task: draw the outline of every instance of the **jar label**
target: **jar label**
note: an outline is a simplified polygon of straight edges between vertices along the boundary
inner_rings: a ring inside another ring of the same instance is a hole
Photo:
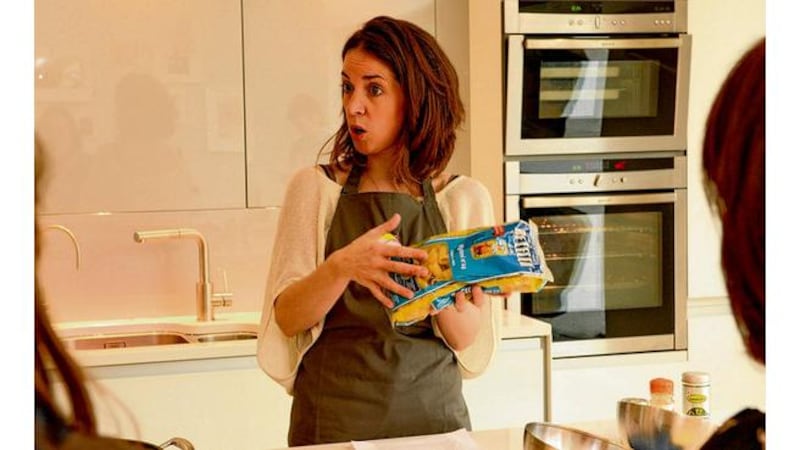
[[[707,397],[703,394],[693,393],[694,394],[690,394],[687,396],[687,400],[691,403],[702,403],[706,401]]]
[[[686,411],[686,415],[691,416],[705,416],[709,415],[707,411],[703,408],[701,407],[693,407]]]

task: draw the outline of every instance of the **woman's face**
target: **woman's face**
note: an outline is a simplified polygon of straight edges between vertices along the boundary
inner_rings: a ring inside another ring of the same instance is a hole
[[[356,48],[347,52],[344,58],[342,70],[342,104],[351,139],[357,151],[367,156],[376,155],[380,153],[390,154],[402,148],[400,140],[400,131],[403,124],[405,105],[405,97],[402,89],[388,65],[360,48]]]

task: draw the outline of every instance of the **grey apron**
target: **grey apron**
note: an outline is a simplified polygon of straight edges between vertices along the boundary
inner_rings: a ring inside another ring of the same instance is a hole
[[[363,286],[352,281],[325,318],[325,325],[319,338],[302,359],[295,382],[288,442],[292,446],[449,432],[461,428],[471,429],[469,414],[463,397],[461,376],[454,355],[433,332],[430,318],[413,326],[393,329],[388,318],[387,309]],[[447,232],[429,179],[423,182],[424,199],[421,203],[410,195],[398,193],[357,193],[362,169],[354,166],[341,193],[327,237],[325,257],[397,213],[402,216],[398,238],[403,245],[410,245],[432,235]]]

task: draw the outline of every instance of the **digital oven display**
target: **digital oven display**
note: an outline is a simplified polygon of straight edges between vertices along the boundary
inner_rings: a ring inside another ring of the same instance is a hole
[[[674,0],[648,1],[633,0],[603,1],[548,0],[544,1],[528,0],[519,0],[519,12],[524,13],[569,14],[631,14],[654,13],[671,13],[675,11]]]
[[[520,172],[527,174],[562,173],[591,173],[637,171],[670,169],[674,168],[674,158],[592,158],[591,159],[559,160],[525,161],[520,161]]]

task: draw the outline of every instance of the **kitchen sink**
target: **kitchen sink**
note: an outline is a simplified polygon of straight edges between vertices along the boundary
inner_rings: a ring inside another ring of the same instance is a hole
[[[77,350],[86,350],[107,349],[136,347],[158,345],[185,344],[191,342],[186,336],[176,333],[152,332],[154,333],[144,333],[117,335],[103,335],[62,338],[62,342],[69,348]]]
[[[95,325],[84,327],[61,329],[58,333],[62,341],[67,348],[75,350],[85,350],[114,349],[149,346],[180,345],[257,339],[257,325],[250,323],[199,322],[197,323],[148,323],[113,325]]]
[[[238,340],[257,339],[257,333],[253,332],[234,332],[232,333],[214,333],[210,334],[196,335],[191,337],[193,341],[198,342],[210,342],[225,341]]]

